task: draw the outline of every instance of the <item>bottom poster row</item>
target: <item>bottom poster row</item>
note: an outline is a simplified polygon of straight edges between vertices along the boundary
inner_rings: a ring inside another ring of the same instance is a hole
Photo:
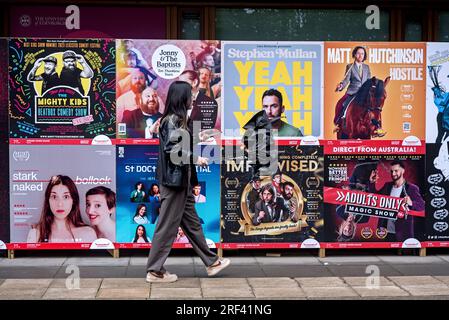
[[[261,244],[300,243],[313,241],[335,243],[397,243],[412,239],[423,241],[447,241],[449,237],[447,225],[448,207],[445,194],[449,191],[447,178],[434,165],[439,150],[429,149],[427,170],[433,172],[427,178],[424,148],[403,148],[393,153],[386,149],[367,153],[328,148],[324,157],[324,146],[279,145],[278,150],[277,169],[272,175],[252,178],[249,172],[249,165],[244,157],[233,156],[216,146],[203,146],[203,156],[212,160],[206,168],[197,167],[199,184],[192,188],[197,210],[208,242],[211,247],[218,243],[253,245]],[[161,201],[156,173],[158,145],[85,146],[10,145],[10,208],[1,212],[3,222],[8,215],[10,239],[1,239],[4,243],[27,244],[86,244],[101,238],[133,248],[150,247],[159,214]],[[189,246],[187,238],[179,228],[175,244]],[[219,161],[221,152],[224,160]]]

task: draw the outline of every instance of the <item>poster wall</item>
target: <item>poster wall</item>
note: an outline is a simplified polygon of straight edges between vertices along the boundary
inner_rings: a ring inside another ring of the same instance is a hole
[[[11,199],[10,204],[11,222],[10,220],[11,242],[27,245],[26,248],[34,248],[42,244],[50,244],[56,247],[64,248],[67,244],[89,245],[97,239],[106,239],[115,243],[116,188],[115,169],[115,146],[86,146],[64,145],[60,146],[40,145],[11,145],[9,154]]]
[[[323,209],[323,149],[319,146],[300,146],[297,140],[294,145],[278,145],[277,171],[271,176],[262,176],[251,181],[251,177],[248,173],[248,163],[237,156],[232,156],[228,149],[234,147],[238,150],[240,146],[230,145],[223,155],[221,187],[222,207],[222,240],[224,244],[229,244],[260,247],[278,243],[299,243],[309,239],[321,240],[323,225],[322,213]]]
[[[115,138],[115,46],[113,40],[101,40],[93,39],[77,40],[16,38],[9,40],[9,88],[10,104],[9,108],[10,118],[10,138],[92,138],[98,135],[104,135],[110,138]]]
[[[8,128],[8,72],[7,74],[8,66],[8,44],[7,39],[0,39],[0,128]],[[8,130],[0,130],[0,172],[9,172],[8,153],[8,143],[7,145],[8,134]],[[9,242],[9,212],[7,206],[3,206],[0,210],[0,240],[4,243]],[[9,187],[7,175],[3,174],[0,177],[0,184],[3,188],[0,188],[0,203],[9,203]],[[0,242],[0,250],[2,246]]]
[[[139,40],[123,39],[117,41],[117,138],[147,139],[158,138],[154,125],[164,112],[169,88],[172,83],[178,80],[188,82],[193,88],[193,105],[189,115],[193,121],[199,121],[197,131],[204,131],[209,134],[202,139],[211,143],[215,143],[221,126],[221,50],[219,41],[179,40]],[[215,128],[216,133],[212,134]]]
[[[234,42],[224,41],[223,46],[223,66],[224,70],[223,79],[223,105],[227,106],[223,109],[222,122],[223,136],[229,138],[243,136],[243,126],[257,113],[264,109],[274,128],[277,129],[276,135],[281,138],[296,137],[312,135],[316,137],[322,137],[322,58],[323,44],[319,42]],[[273,89],[278,92],[270,91],[268,96],[264,96],[265,91]]]
[[[117,241],[121,248],[140,248],[150,247],[160,210],[160,201],[159,184],[156,173],[159,145],[117,145],[117,191],[118,195],[117,216]],[[211,163],[205,168],[197,168],[199,184],[192,189],[195,199],[195,207],[202,223],[203,230],[208,243],[213,248],[220,240],[219,234],[220,222],[220,211],[219,176],[220,172],[219,161]],[[190,247],[188,240],[180,227],[174,245],[180,247]],[[213,156],[219,153],[218,147],[204,146],[211,149],[204,151]]]
[[[328,141],[325,150],[325,163],[324,212],[326,241],[346,245],[353,243],[388,242],[403,242],[409,239],[424,240],[425,216],[425,179],[422,174],[425,168],[424,146],[403,146],[401,141],[363,143],[359,140],[349,144],[338,143],[338,141]]]
[[[324,139],[366,139],[387,140],[402,139],[411,135],[418,137],[421,141],[425,139],[425,101],[426,47],[425,43],[391,42],[325,42],[324,59],[324,107],[325,112],[324,133]]]

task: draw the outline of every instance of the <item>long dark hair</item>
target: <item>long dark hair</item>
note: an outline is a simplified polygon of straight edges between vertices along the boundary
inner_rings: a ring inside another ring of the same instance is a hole
[[[76,185],[70,177],[62,175],[56,175],[51,178],[45,191],[44,203],[39,223],[38,222],[39,237],[38,242],[49,242],[51,235],[51,227],[54,221],[54,215],[51,211],[49,201],[52,190],[54,186],[61,184],[67,187],[73,202],[71,210],[66,220],[66,225],[72,234],[73,239],[74,237],[71,228],[74,227],[79,227],[86,226],[81,217],[79,195]]]
[[[142,236],[145,242],[147,243],[149,242],[146,234],[146,230],[144,226],[142,225],[138,225],[136,229],[135,234],[133,241],[133,243],[136,243],[139,238],[138,234],[138,230],[141,226],[143,230],[143,234]]]
[[[174,81],[170,86],[168,92],[165,106],[165,110],[162,117],[162,120],[167,117],[173,115],[177,116],[178,120],[178,124],[185,129],[187,129],[187,111],[192,101],[192,88],[190,84],[186,82],[182,81]]]
[[[135,213],[134,218],[138,216],[139,216],[139,211],[140,213],[141,208],[145,207],[145,209],[147,209],[147,206],[144,204],[139,204],[136,209]],[[144,216],[146,216],[147,213],[146,210]]]

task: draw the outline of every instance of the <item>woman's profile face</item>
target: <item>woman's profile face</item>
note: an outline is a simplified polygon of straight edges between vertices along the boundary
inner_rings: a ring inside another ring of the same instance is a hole
[[[56,219],[66,219],[70,213],[72,209],[73,203],[73,199],[67,186],[59,184],[52,187],[49,200],[50,209]]]
[[[146,207],[144,205],[139,211],[139,215],[143,217],[145,215],[146,211]]]
[[[97,195],[89,195],[86,199],[86,212],[92,225],[99,225],[108,219],[111,213],[107,205],[106,199],[104,195],[99,194]]]
[[[142,188],[142,184],[138,184],[137,186],[137,190],[141,190]]]
[[[364,49],[360,48],[356,51],[355,57],[356,61],[360,63],[362,62],[365,56],[365,52]]]
[[[144,233],[143,227],[139,226],[141,227],[138,227],[137,231],[137,235],[140,237],[142,237]]]

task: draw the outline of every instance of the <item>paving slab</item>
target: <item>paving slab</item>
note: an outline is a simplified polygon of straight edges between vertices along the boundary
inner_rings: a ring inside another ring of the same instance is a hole
[[[234,278],[257,277],[263,277],[266,275],[263,270],[263,267],[257,264],[253,266],[247,265],[235,265],[231,264],[231,265],[221,272],[218,276],[222,278]],[[195,276],[202,277],[208,277],[205,267],[199,265],[195,265]]]
[[[444,283],[449,285],[449,276],[435,276],[433,277],[440,281]]]
[[[203,297],[208,298],[231,298],[235,299],[242,298],[253,298],[255,297],[252,290],[248,287],[227,287],[223,288],[209,287],[203,287],[202,289]]]
[[[150,287],[148,286],[145,288],[141,287],[133,288],[101,288],[98,292],[96,298],[99,299],[121,299],[119,300],[127,299],[125,300],[134,299],[148,299],[150,294]]]
[[[199,288],[201,284],[200,283],[200,278],[177,278],[179,279],[175,282],[171,283],[151,283],[151,287],[154,288],[160,287],[167,288]]]
[[[367,265],[328,265],[327,268],[331,272],[333,276],[344,277],[361,277],[370,275],[372,273],[371,268],[371,264],[369,269]],[[373,264],[375,266],[379,268],[379,275],[384,276],[398,276],[402,275],[400,271],[395,269],[393,266],[386,264],[381,264],[377,265]]]
[[[249,284],[246,278],[202,278],[200,279],[201,287],[204,288],[218,288],[237,287],[244,287],[249,288]]]
[[[336,257],[332,257],[318,258],[319,261],[324,264],[326,263],[329,264],[344,265],[375,264],[382,264],[386,263],[382,261],[379,257],[375,256],[340,256]]]
[[[423,264],[440,263],[444,262],[444,260],[437,256],[432,256],[434,255],[430,256],[423,257],[417,256],[378,256],[381,260],[387,263],[394,264]]]
[[[41,299],[47,289],[48,288],[44,288],[22,289],[2,289],[0,286],[0,300],[5,300],[9,299],[14,300],[28,300]]]
[[[436,276],[449,276],[449,266],[445,263],[438,263],[440,264],[434,263],[436,264],[391,264],[391,267],[398,271],[401,275],[408,276],[428,275],[430,274]]]
[[[446,262],[449,262],[449,255],[437,255],[437,257],[438,257]]]
[[[101,289],[110,289],[131,288],[149,288],[150,284],[145,281],[145,278],[140,278],[104,278],[101,284]]]
[[[367,278],[369,277],[367,276],[363,277],[343,277],[343,280],[350,286],[365,287],[368,280],[369,282],[371,278]],[[385,277],[381,276],[378,279],[380,287],[381,286],[393,286],[396,284],[391,281]]]
[[[344,287],[339,286],[337,287],[302,287],[305,293],[308,298],[323,298],[327,297],[330,298],[339,299],[345,297],[360,297],[350,286]]]
[[[97,288],[76,289],[56,288],[49,288],[45,293],[42,299],[49,299],[53,300],[68,299],[72,300],[89,299],[94,299],[98,290]]]
[[[1,284],[0,288],[4,290],[11,289],[20,289],[25,290],[32,289],[43,288],[45,289],[49,287],[52,281],[52,279],[7,279]]]
[[[82,266],[97,267],[105,266],[107,267],[111,267],[128,266],[129,264],[130,257],[115,258],[111,257],[99,257],[77,258],[69,258],[64,262],[64,266],[73,265],[80,267]]]
[[[81,278],[122,278],[126,276],[127,267],[107,266],[82,266],[79,268],[80,274],[79,272]],[[66,278],[70,275],[66,271],[64,267],[62,267],[55,276],[55,278]]]
[[[326,266],[320,266],[306,267],[285,265],[283,266],[269,266],[267,265],[262,267],[262,270],[267,277],[284,277],[287,275],[290,277],[324,277],[335,276]]]
[[[55,267],[59,267],[63,265],[67,259],[66,257],[59,257],[37,258],[38,257],[30,258],[25,258],[19,257],[21,258],[9,259],[0,259],[0,267],[47,267],[51,266]]]
[[[130,257],[129,264],[131,266],[146,266],[148,259],[148,257]]]
[[[42,278],[46,279],[55,277],[58,273],[62,267],[16,267],[18,266],[13,267],[0,267],[0,278],[4,279],[11,278],[19,279]],[[67,277],[67,275],[64,276]]]
[[[347,285],[341,278],[335,277],[309,277],[305,278],[295,278],[295,279],[299,284],[302,288],[307,287],[346,287]]]
[[[263,277],[259,278],[247,278],[248,281],[251,287],[256,288],[270,288],[277,287],[281,288],[285,287],[290,288],[299,287],[297,282],[294,279],[286,277]]]
[[[90,288],[94,288],[98,289],[100,287],[102,280],[101,278],[80,278],[80,287],[81,289]],[[65,288],[67,287],[66,280],[68,279],[54,279],[51,283],[49,287],[50,288]]]
[[[297,266],[308,265],[321,265],[321,263],[318,258],[314,257],[290,257],[282,256],[280,257],[257,257],[255,258],[258,263],[262,265],[274,265],[278,266],[285,265]]]
[[[306,296],[304,292],[301,288],[297,287],[282,288],[278,287],[265,288],[259,287],[255,287],[257,288],[253,288],[254,294],[256,298],[265,298],[276,299],[299,298],[305,298]]]
[[[380,286],[377,288],[369,288],[365,286],[352,286],[352,289],[358,293],[361,297],[392,297],[405,296],[409,296],[409,293],[405,291],[399,287],[395,286]]]
[[[156,287],[152,287],[150,294],[150,299],[201,299],[202,297],[200,288],[168,288]]]
[[[447,285],[443,284],[438,284],[440,285],[427,285],[405,286],[407,285],[401,286],[404,290],[408,291],[411,295],[416,296],[449,296],[449,288]]]
[[[169,257],[164,264],[165,267],[170,266],[189,266],[194,264],[194,260],[193,257]]]
[[[439,280],[438,279],[431,276],[405,276],[403,277],[388,277],[388,279],[394,282],[398,285],[405,286],[430,285],[440,285],[445,284]]]
[[[231,265],[234,266],[239,265],[237,266],[246,265],[257,265],[258,263],[257,259],[254,257],[236,257],[238,256],[227,257],[225,253],[224,257],[227,258],[229,258],[231,261]],[[204,265],[201,261],[200,259],[195,259],[195,263],[197,263],[203,266]]]

